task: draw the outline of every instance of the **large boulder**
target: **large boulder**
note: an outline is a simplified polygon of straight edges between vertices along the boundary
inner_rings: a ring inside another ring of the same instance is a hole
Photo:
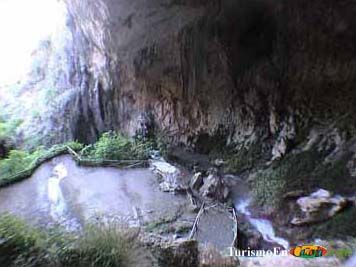
[[[194,240],[181,240],[173,243],[167,243],[160,246],[158,255],[157,255],[159,266],[166,267],[187,267],[185,266],[194,267],[199,267],[199,259],[198,242]]]
[[[195,173],[191,180],[190,185],[190,187],[194,190],[199,190],[204,183],[203,176],[201,172],[196,172],[198,173]]]
[[[161,177],[159,186],[162,191],[165,192],[185,192],[187,188],[182,182],[181,179],[181,171],[176,167],[161,159],[162,160],[152,160],[151,163],[151,170]]]
[[[348,202],[347,199],[338,195],[332,196],[330,192],[324,189],[320,189],[315,192],[310,195],[311,196],[302,197],[297,200],[301,213],[301,215],[294,217],[291,222],[294,225],[301,225],[320,222],[330,218],[345,208]]]
[[[229,190],[228,188],[221,177],[216,174],[211,173],[213,174],[209,174],[205,179],[204,177],[204,183],[202,187],[200,188],[200,192],[203,197],[209,198],[215,200],[221,201],[223,202],[227,200],[229,194]]]

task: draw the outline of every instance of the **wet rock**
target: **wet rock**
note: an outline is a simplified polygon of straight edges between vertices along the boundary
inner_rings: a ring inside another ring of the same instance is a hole
[[[347,167],[351,177],[355,178],[356,176],[356,154],[354,154],[352,158],[351,158],[347,164]]]
[[[205,197],[216,200],[222,201],[226,201],[229,194],[229,190],[228,188],[221,177],[215,174],[211,174],[204,178],[204,185],[201,187],[200,192],[203,197]]]
[[[194,195],[191,189],[192,188],[188,188],[187,193],[188,198],[190,203],[189,208],[192,212],[198,212],[200,210],[200,206],[198,202],[196,197]]]
[[[215,247],[221,251],[223,251],[230,247],[234,240],[235,234],[234,228],[236,224],[231,215],[231,212],[222,205],[216,205],[214,204],[210,206],[208,205],[204,206],[204,210],[201,214],[199,218],[196,230],[194,233],[193,238],[199,241],[200,244],[211,244]]]
[[[152,161],[151,162],[151,170],[161,177],[161,181],[158,188],[164,192],[185,192],[187,188],[180,180],[181,171],[176,167],[163,160],[154,160]]]
[[[287,147],[287,143],[285,138],[281,138],[278,142],[276,142],[272,150],[272,160],[275,160],[280,158],[286,153]]]
[[[173,192],[182,193],[186,192],[187,187],[180,185],[170,183],[166,181],[165,181],[159,184],[159,186],[160,190],[164,192]]]
[[[284,194],[283,197],[285,199],[290,199],[297,198],[301,197],[305,195],[305,192],[302,190],[294,190],[296,191],[291,191]]]
[[[195,173],[191,180],[190,187],[195,190],[199,190],[203,184],[203,177],[201,172],[197,172],[199,173]]]
[[[319,190],[306,197],[302,197],[297,200],[297,204],[299,205],[302,215],[296,217],[292,219],[291,223],[294,225],[302,225],[312,223],[320,222],[332,217],[339,212],[345,208],[348,202],[346,198],[336,195],[337,196],[332,196],[330,192],[323,189],[319,189]]]
[[[286,122],[282,122],[280,126],[282,129],[280,132],[278,137],[272,149],[272,161],[278,159],[282,157],[286,154],[288,147],[288,143],[295,138],[296,133],[293,116],[290,116]],[[276,125],[270,127],[274,128],[273,129],[272,132],[275,131]]]
[[[220,167],[224,165],[225,163],[226,162],[222,159],[216,159],[213,161],[213,165],[217,167]]]
[[[248,248],[255,249],[259,249],[264,242],[262,234],[256,230],[250,225],[247,223],[239,223],[237,237],[235,245],[237,248],[244,249]]]
[[[160,246],[158,254],[158,258],[159,266],[166,267],[185,267],[189,266],[191,267],[195,267],[199,266],[199,258],[198,245],[197,241],[193,240],[180,240],[173,243],[167,243]]]

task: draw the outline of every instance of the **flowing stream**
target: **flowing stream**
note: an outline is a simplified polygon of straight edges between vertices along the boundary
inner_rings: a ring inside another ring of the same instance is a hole
[[[289,242],[283,238],[277,237],[272,224],[269,220],[256,218],[251,217],[251,213],[248,209],[249,204],[251,203],[251,199],[250,198],[246,198],[244,199],[238,200],[235,206],[236,211],[240,213],[245,215],[250,223],[261,233],[263,237],[267,242],[274,243],[281,245],[283,248],[288,249],[289,247]]]
[[[251,198],[249,195],[249,189],[246,183],[242,179],[238,179],[236,187],[233,191],[233,196],[235,209],[238,213],[243,214],[246,218],[256,229],[256,230],[260,232],[266,242],[280,245],[286,249],[289,248],[289,242],[281,237],[277,237],[272,224],[269,220],[260,218],[254,218],[248,208],[251,203]]]

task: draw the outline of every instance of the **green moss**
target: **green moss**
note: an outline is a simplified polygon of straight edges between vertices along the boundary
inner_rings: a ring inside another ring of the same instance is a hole
[[[356,248],[356,239],[353,237],[348,237],[342,242],[341,242],[333,240],[328,240],[326,244],[328,249],[327,257],[331,257],[335,256],[336,257],[342,261],[344,261],[351,257]]]
[[[262,158],[263,153],[262,150],[262,145],[258,143],[254,143],[248,148],[244,148],[232,154],[228,160],[227,164],[226,171],[232,173],[240,173],[247,170],[251,170],[252,168],[257,167],[258,163]]]
[[[311,177],[312,173],[317,166],[321,163],[322,159],[322,154],[315,150],[316,149],[312,149],[296,154],[289,154],[283,159],[281,161],[276,169],[277,171],[279,168],[280,177],[286,181],[284,193],[294,190],[301,190],[310,191],[314,189],[314,185],[311,183],[312,179]]]
[[[324,163],[326,152],[320,152],[315,149],[309,150],[298,153],[290,154],[278,161],[273,163],[273,165],[266,169],[257,173],[251,182],[252,191],[254,195],[255,200],[259,205],[277,207],[281,202],[283,194],[292,191],[301,190],[307,193],[311,193],[318,188],[322,188],[337,193],[353,193],[356,189],[356,184],[349,174],[347,167],[347,163],[353,154],[346,153],[339,159],[333,162],[328,163]]]
[[[281,169],[275,170],[268,170],[258,173],[252,182],[252,191],[256,203],[261,206],[272,206],[274,207],[278,205],[281,195],[284,190],[286,182],[284,179],[284,174],[280,173]]]
[[[172,229],[170,227],[171,224],[176,221],[179,216],[178,214],[176,215],[163,217],[155,221],[149,223],[145,225],[145,230],[150,232],[157,231],[167,232],[171,232]]]
[[[312,174],[317,165],[321,162],[321,154],[315,150],[309,150],[296,154],[289,154],[284,158],[272,164],[272,166],[265,170],[258,172],[251,182],[252,190],[255,200],[259,205],[277,207],[280,203],[282,195],[287,192],[297,190],[301,190],[310,191],[314,189],[315,185],[312,178]]]
[[[343,157],[336,161],[321,165],[318,166],[312,176],[314,178],[311,182],[312,186],[316,187],[317,186],[328,190],[333,192],[344,193],[354,193],[356,189],[356,184],[354,180],[350,176],[347,166],[348,161],[352,158],[352,154],[348,153],[342,156]]]
[[[313,227],[313,236],[318,239],[321,235],[324,238],[338,238],[342,239],[346,236],[356,237],[356,209],[352,207],[338,214],[329,220],[317,226]]]

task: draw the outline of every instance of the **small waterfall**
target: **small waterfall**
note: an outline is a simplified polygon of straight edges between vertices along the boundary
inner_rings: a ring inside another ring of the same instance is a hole
[[[246,216],[251,224],[261,233],[263,237],[267,242],[276,243],[282,246],[286,249],[289,248],[289,242],[283,238],[277,237],[273,228],[272,223],[268,220],[264,219],[252,218],[251,215],[250,210],[249,212],[248,207],[251,201],[249,198],[245,198],[238,201],[235,205],[236,210]]]

